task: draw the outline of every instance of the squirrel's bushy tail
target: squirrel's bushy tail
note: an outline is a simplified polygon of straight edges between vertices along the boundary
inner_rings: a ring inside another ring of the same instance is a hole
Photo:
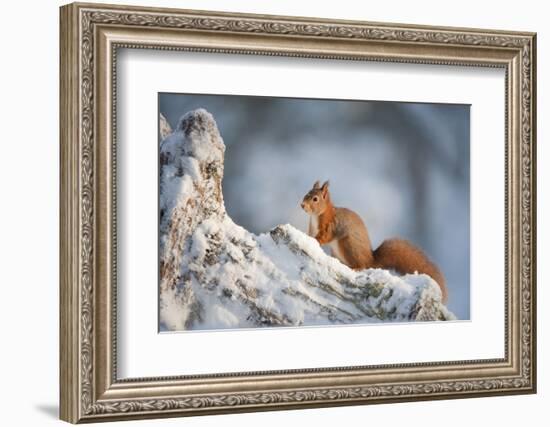
[[[438,283],[442,293],[442,300],[445,304],[448,299],[448,292],[445,280],[443,275],[439,269],[427,256],[422,250],[406,240],[398,239],[387,239],[373,252],[374,258],[375,268],[392,269],[402,274],[412,274],[416,272],[426,274]]]

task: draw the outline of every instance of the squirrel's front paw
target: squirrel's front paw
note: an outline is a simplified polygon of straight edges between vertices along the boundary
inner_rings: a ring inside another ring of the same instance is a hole
[[[324,244],[327,243],[325,238],[323,237],[325,236],[317,235],[315,238],[321,246],[322,245]]]

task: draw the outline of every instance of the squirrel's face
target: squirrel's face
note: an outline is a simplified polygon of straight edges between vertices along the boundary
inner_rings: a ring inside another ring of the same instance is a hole
[[[325,210],[329,202],[329,198],[328,187],[329,183],[327,180],[321,187],[318,180],[316,181],[311,190],[304,196],[301,206],[304,210],[306,212],[311,215],[318,215],[322,214]]]

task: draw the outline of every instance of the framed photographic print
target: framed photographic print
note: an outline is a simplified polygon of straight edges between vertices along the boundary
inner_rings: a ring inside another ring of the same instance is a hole
[[[61,346],[60,350],[61,418],[72,423],[112,420],[528,393],[536,391],[536,332],[535,33],[450,28],[73,3],[61,8],[61,284]]]
[[[225,95],[160,94],[159,98],[161,135],[159,202],[160,234],[160,330],[164,331],[356,324],[432,320],[469,320],[469,105],[304,99]],[[434,261],[410,240],[389,238],[373,248],[370,235],[387,234],[401,227],[438,258]],[[441,191],[430,190],[428,173],[435,179],[438,168],[451,174],[441,177]],[[445,136],[428,135],[435,121],[444,131]],[[370,233],[362,218],[371,218],[378,233]],[[434,151],[447,144],[451,147],[446,158]],[[449,303],[458,317],[445,306],[451,283],[453,298]],[[344,200],[356,210],[335,206],[336,200]],[[447,239],[439,239],[437,235],[455,236],[450,252]],[[452,272],[460,277],[445,277],[441,271]],[[333,182],[314,180],[320,174]],[[416,121],[423,118],[429,123],[424,127]],[[175,124],[175,132],[167,117]]]

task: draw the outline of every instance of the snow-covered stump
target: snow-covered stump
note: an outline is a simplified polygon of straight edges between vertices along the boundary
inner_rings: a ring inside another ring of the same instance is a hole
[[[448,320],[456,318],[441,302],[441,293],[438,284],[426,275],[395,275],[386,270],[374,269],[355,272],[324,252],[315,239],[287,224],[278,226],[268,233],[257,236],[236,225],[226,214],[221,187],[225,147],[214,119],[207,111],[200,109],[185,114],[173,133],[167,135],[161,143],[160,152],[160,274],[160,320],[162,330],[212,329],[269,326],[289,326],[411,321],[418,320]]]

